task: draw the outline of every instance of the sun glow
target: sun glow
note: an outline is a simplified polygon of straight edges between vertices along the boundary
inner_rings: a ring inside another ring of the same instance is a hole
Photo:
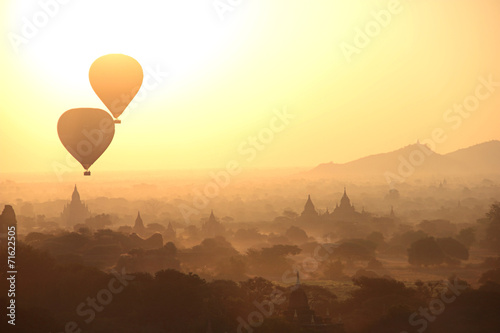
[[[500,80],[499,53],[496,31],[500,31],[499,1],[467,2],[401,1],[389,19],[380,18],[380,12],[394,8],[395,0],[316,1],[312,3],[296,0],[221,2],[235,4],[221,17],[211,1],[197,0],[181,1],[11,0],[0,3],[3,17],[1,79],[2,114],[1,119],[2,133],[11,143],[0,143],[2,151],[17,158],[1,161],[0,167],[9,170],[43,170],[49,172],[54,161],[64,161],[66,153],[56,134],[57,120],[64,111],[74,108],[106,108],[89,84],[89,68],[97,58],[112,53],[130,55],[144,68],[144,84],[130,105],[120,117],[122,122],[110,147],[95,165],[103,170],[155,169],[221,167],[236,156],[238,145],[267,126],[275,109],[286,108],[297,117],[253,162],[252,167],[310,166],[329,161],[344,162],[366,155],[395,149],[429,136],[434,128],[443,127],[450,138],[436,149],[445,152],[499,137],[495,125],[500,119],[497,109],[500,94],[495,94],[482,104],[481,110],[466,120],[457,135],[442,118],[446,110],[469,95],[481,76]],[[345,43],[354,44],[360,31],[371,27],[371,37],[347,59],[341,47]],[[12,34],[23,35],[27,41],[13,47]],[[350,142],[337,145],[331,142]]]

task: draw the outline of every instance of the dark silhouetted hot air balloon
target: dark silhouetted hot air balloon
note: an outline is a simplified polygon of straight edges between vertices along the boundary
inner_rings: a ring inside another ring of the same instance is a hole
[[[90,84],[97,95],[106,106],[115,118],[115,123],[121,123],[117,119],[123,112],[138,92],[142,84],[144,75],[141,65],[132,57],[121,54],[109,54],[99,58],[93,62],[90,68],[89,75]]]
[[[109,113],[101,109],[89,108],[78,108],[71,109],[62,114],[58,121],[57,128],[59,137],[63,145],[74,158],[81,163],[85,170],[84,175],[90,175],[89,167],[103,154],[113,139],[115,131],[115,126],[112,118]]]

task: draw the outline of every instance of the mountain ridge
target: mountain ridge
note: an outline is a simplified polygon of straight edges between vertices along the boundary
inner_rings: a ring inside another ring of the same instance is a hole
[[[393,151],[369,155],[344,163],[333,163],[335,162],[322,163],[305,173],[313,176],[344,175],[361,175],[384,174],[388,172],[398,174],[402,164],[409,170],[414,169],[412,173],[421,174],[455,174],[459,175],[470,174],[473,169],[475,173],[500,173],[500,140],[492,140],[477,144],[445,154],[440,154],[433,151],[427,146],[419,143],[411,144]]]

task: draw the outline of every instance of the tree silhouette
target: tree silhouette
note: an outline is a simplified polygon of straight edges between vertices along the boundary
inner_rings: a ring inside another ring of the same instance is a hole
[[[439,238],[436,240],[438,245],[443,251],[446,255],[452,258],[462,260],[469,260],[469,252],[467,248],[461,243],[455,239],[450,237],[446,238]]]
[[[491,205],[490,210],[486,215],[487,219],[486,224],[486,235],[484,241],[486,247],[490,249],[500,253],[500,203],[497,202]]]
[[[425,266],[434,265],[438,265],[443,263],[445,258],[445,254],[436,241],[433,237],[427,237],[413,242],[408,250],[408,260],[411,265],[421,265]]]
[[[470,227],[471,228],[466,228],[459,231],[455,238],[465,246],[469,248],[475,243],[476,239],[476,231],[474,228]]]

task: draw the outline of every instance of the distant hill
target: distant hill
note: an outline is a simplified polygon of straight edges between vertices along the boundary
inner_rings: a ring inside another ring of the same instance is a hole
[[[321,164],[305,173],[310,176],[332,177],[339,176],[370,176],[383,175],[388,172],[400,175],[399,170],[417,175],[467,175],[490,174],[500,174],[500,141],[495,140],[479,144],[450,153],[442,155],[431,151],[427,146],[417,143],[405,147],[391,152],[367,156],[344,164],[329,163]]]

